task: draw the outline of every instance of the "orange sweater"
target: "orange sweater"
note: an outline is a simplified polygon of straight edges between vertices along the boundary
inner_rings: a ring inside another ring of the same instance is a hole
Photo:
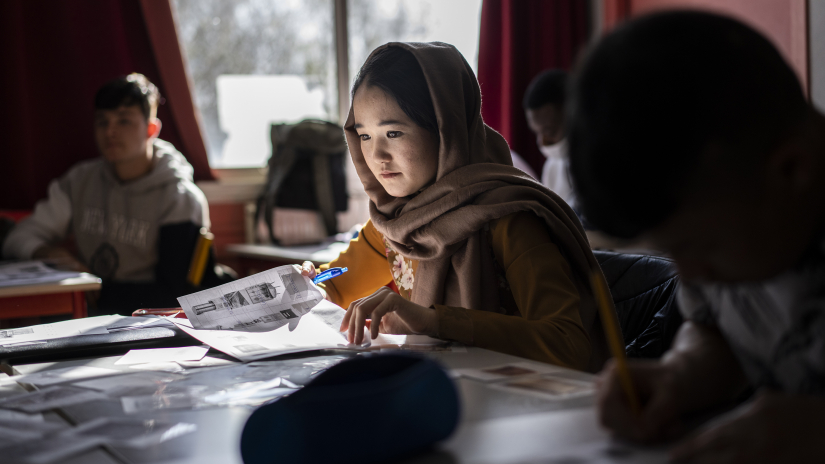
[[[570,266],[552,240],[543,222],[531,212],[521,212],[506,216],[490,223],[493,252],[500,269],[504,272],[519,314],[509,315],[466,308],[435,305],[438,317],[438,337],[513,355],[578,369],[585,369],[590,355],[590,343],[579,316],[579,296],[572,279]],[[349,272],[322,284],[333,302],[345,308],[354,300],[367,296],[394,280],[382,236],[369,221],[355,240],[331,263],[321,266],[322,270],[331,267],[349,267]],[[417,269],[417,263],[412,262],[413,269]]]

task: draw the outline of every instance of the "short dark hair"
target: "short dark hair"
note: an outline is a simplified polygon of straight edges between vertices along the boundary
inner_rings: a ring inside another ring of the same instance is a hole
[[[147,120],[154,115],[161,100],[161,96],[156,86],[143,75],[138,73],[133,73],[108,82],[99,89],[95,96],[94,107],[98,110],[108,110],[115,109],[121,106],[129,106],[138,105]]]
[[[559,69],[550,69],[544,71],[533,78],[528,86],[523,99],[523,105],[524,109],[536,109],[549,104],[556,106],[562,110],[565,105],[565,96],[568,76],[567,72]]]
[[[390,45],[374,53],[361,68],[352,87],[353,99],[357,90],[362,84],[378,87],[393,97],[405,114],[421,127],[437,135],[439,131],[437,118],[427,82],[421,67],[411,52],[400,47]]]
[[[570,168],[578,203],[585,217],[598,228],[615,236],[631,238],[662,223],[677,210],[686,195],[703,186],[703,174],[712,171],[698,168],[710,149],[721,154],[714,161],[714,169],[727,169],[726,173],[747,174],[761,165],[760,160],[790,136],[790,131],[810,113],[798,78],[773,45],[756,31],[732,19],[708,13],[678,11],[655,14],[630,21],[603,38],[585,57],[574,76],[567,111]]]

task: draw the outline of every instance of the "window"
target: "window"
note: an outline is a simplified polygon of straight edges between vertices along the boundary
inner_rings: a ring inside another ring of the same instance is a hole
[[[334,0],[173,0],[181,41],[193,87],[195,101],[200,111],[210,164],[215,168],[263,167],[270,153],[269,128],[272,123],[294,122],[310,117],[339,122],[338,77],[336,70],[335,15]],[[476,69],[481,0],[344,0],[348,28],[349,84],[372,49],[389,41],[442,41],[454,44],[463,54],[472,67]]]
[[[349,38],[349,73],[352,80],[372,50],[385,43],[393,41],[416,42],[440,41],[452,44],[462,53],[475,72],[477,68],[477,60],[481,5],[481,0],[349,0],[347,6]]]
[[[337,120],[337,106],[335,54],[332,35],[334,14],[332,0],[173,0],[181,40],[193,86],[195,101],[200,111],[210,164],[215,168],[264,166],[270,152],[269,129],[270,123],[295,122],[308,117]]]

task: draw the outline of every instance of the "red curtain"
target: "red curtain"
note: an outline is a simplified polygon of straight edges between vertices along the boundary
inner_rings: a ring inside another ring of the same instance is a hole
[[[603,0],[603,27],[601,32],[605,33],[610,31],[619,23],[631,16],[631,0]]]
[[[92,132],[94,94],[101,85],[113,78],[133,72],[143,73],[158,86],[167,102],[158,109],[158,117],[163,121],[162,138],[174,144],[188,159],[195,169],[195,180],[212,179],[177,39],[169,0],[5,0],[0,3],[0,61],[4,70],[0,75],[0,125],[4,130],[4,142],[0,152],[0,209],[30,209],[38,199],[45,197],[48,183],[65,172],[78,161],[98,156]]]
[[[478,71],[478,77],[482,94],[482,114],[485,122],[503,135],[512,149],[521,155],[538,173],[545,160],[536,146],[535,137],[528,128],[521,102],[529,81],[544,69],[553,68],[569,69],[588,38],[588,12],[586,0],[484,0],[482,8]]]

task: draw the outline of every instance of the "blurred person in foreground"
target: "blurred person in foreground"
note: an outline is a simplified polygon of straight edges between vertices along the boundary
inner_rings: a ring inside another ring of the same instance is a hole
[[[571,171],[580,210],[595,226],[618,237],[645,239],[673,255],[683,280],[678,303],[686,319],[671,349],[661,360],[631,363],[630,370],[642,407],[641,415],[633,415],[612,364],[600,376],[598,405],[602,423],[620,437],[646,443],[679,439],[670,454],[674,461],[711,463],[822,462],[821,441],[825,428],[825,117],[807,102],[798,77],[767,38],[735,20],[706,13],[677,11],[657,14],[630,21],[602,39],[582,60],[572,83],[568,116]],[[685,417],[731,403],[747,398],[732,411],[688,434]]]

